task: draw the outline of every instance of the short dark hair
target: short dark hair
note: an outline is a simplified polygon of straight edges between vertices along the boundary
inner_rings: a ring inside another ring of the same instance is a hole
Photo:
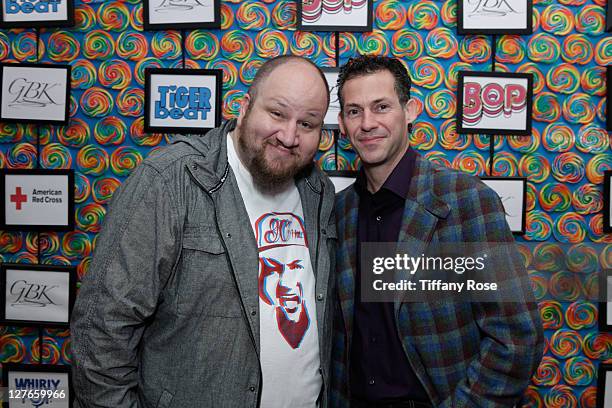
[[[393,76],[395,80],[394,88],[402,105],[406,104],[410,98],[411,80],[406,68],[398,59],[385,56],[363,55],[359,55],[358,57],[350,58],[346,64],[341,67],[337,83],[338,96],[340,105],[342,111],[344,104],[342,94],[343,86],[349,80],[361,76],[376,73],[385,70],[389,71]]]
[[[304,57],[293,55],[281,55],[268,60],[259,68],[249,88],[248,93],[251,97],[252,101],[254,102],[256,98],[259,85],[264,80],[278,67],[287,63],[294,61],[304,62],[315,68],[323,81],[326,90],[327,100],[327,105],[329,105],[330,92],[328,83],[322,70],[310,60]]]

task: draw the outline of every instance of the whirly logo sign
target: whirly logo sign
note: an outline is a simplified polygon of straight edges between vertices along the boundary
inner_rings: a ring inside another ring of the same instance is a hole
[[[5,14],[46,14],[59,12],[59,10],[62,0],[7,0],[5,4]]]
[[[526,87],[518,84],[508,84],[504,86],[497,83],[490,83],[483,86],[479,83],[473,82],[466,82],[464,87],[463,110],[463,123],[468,126],[473,126],[479,123],[484,116],[496,118],[503,114],[504,118],[509,118],[514,114],[524,110],[527,102],[527,91]]]
[[[17,78],[11,82],[8,88],[8,93],[13,96],[7,105],[12,106],[46,107],[49,105],[64,105],[60,98],[54,96],[53,89],[60,86],[60,83],[50,83],[39,81],[29,80],[25,78]]]
[[[206,5],[203,1],[199,0],[163,0],[154,10],[157,12],[173,11],[178,10],[191,10],[199,6],[206,7]]]
[[[54,399],[61,399],[58,393],[61,382],[61,379],[43,378],[15,378],[15,386],[16,392],[12,393],[16,397],[22,396],[21,399],[21,403],[24,404],[28,401],[36,408],[46,405],[52,404],[54,401],[53,395],[59,397]],[[34,393],[30,392],[30,394],[38,394],[34,397],[28,398],[28,391],[37,391]]]
[[[12,299],[11,306],[16,307],[22,306],[37,307],[46,307],[50,305],[58,305],[58,303],[53,300],[53,290],[59,286],[57,285],[47,285],[36,283],[32,283],[25,280],[17,280],[10,286],[10,293],[13,298]]]
[[[205,87],[167,86],[159,86],[157,90],[160,98],[155,103],[155,119],[164,119],[168,118],[175,119],[200,120],[206,120],[207,116],[211,109],[211,90]]]

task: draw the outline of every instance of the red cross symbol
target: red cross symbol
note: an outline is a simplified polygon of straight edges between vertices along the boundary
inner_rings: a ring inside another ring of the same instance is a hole
[[[27,202],[27,196],[24,194],[22,194],[21,187],[16,187],[16,193],[12,195],[10,195],[10,201],[15,203],[16,205],[16,210],[21,210],[21,205],[23,202]]]

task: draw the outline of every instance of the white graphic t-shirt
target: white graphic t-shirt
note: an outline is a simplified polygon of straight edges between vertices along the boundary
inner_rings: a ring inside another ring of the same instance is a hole
[[[297,188],[292,181],[284,192],[272,195],[261,193],[254,185],[250,174],[240,161],[230,135],[228,139],[228,160],[237,180],[256,240],[259,254],[259,269],[258,274],[260,325],[260,351],[263,380],[261,408],[314,408],[322,385],[322,380],[319,370],[320,364],[315,297],[315,281],[309,253],[310,244],[304,226],[302,204]]]

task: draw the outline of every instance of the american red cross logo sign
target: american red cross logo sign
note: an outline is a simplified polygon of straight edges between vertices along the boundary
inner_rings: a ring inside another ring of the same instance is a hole
[[[24,194],[22,194],[21,187],[16,187],[16,191],[15,194],[10,195],[10,201],[15,203],[16,205],[16,210],[21,210],[21,204],[25,202],[27,202],[27,196]]]

